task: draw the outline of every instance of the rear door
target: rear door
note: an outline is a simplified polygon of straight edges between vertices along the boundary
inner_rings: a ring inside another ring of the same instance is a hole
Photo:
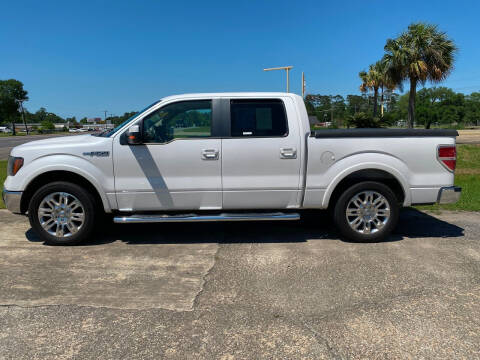
[[[223,209],[271,209],[296,208],[299,204],[301,153],[300,129],[297,121],[287,121],[288,118],[295,120],[297,116],[293,102],[289,97],[272,99],[258,98],[247,98],[229,99],[229,118],[223,120],[230,123],[230,136],[222,139],[222,159]]]

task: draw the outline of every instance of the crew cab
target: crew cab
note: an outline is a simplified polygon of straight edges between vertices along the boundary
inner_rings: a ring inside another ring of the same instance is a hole
[[[88,239],[98,222],[108,218],[102,214],[111,214],[115,223],[282,220],[298,220],[303,209],[330,209],[341,236],[356,241],[381,241],[396,227],[400,207],[416,204],[449,203],[459,200],[461,189],[454,186],[454,172],[456,161],[456,130],[366,129],[350,129],[311,131],[303,99],[292,93],[213,93],[209,94],[189,94],[166,97],[144,109],[117,127],[104,133],[54,138],[30,142],[16,147],[11,151],[3,194],[4,203],[11,212],[28,215],[32,227],[43,240],[50,244],[73,244]]]

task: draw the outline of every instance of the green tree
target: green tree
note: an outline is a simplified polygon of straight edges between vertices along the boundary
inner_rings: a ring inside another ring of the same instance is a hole
[[[339,125],[341,119],[346,126],[362,127],[371,124],[371,126],[397,126],[400,121],[407,123],[408,109],[410,96],[409,92],[399,95],[386,87],[385,94],[385,115],[374,121],[371,105],[373,100],[364,95],[348,95],[344,98],[338,95],[334,96],[330,95],[314,94],[307,95],[305,100],[309,115],[316,115],[321,122],[331,121],[333,113],[334,125]],[[416,124],[429,128],[433,126],[450,127],[450,126],[461,127],[467,124],[480,124],[480,92],[475,92],[468,95],[458,93],[446,87],[421,88],[416,94],[416,106],[415,110]],[[352,116],[358,113],[366,113],[358,118],[352,120]],[[379,89],[379,100],[382,98]]]
[[[388,39],[384,49],[386,53],[383,58],[383,60],[387,67],[389,76],[395,84],[400,86],[404,81],[409,80],[410,86],[408,112],[408,126],[412,128],[415,120],[415,110],[416,90],[418,83],[424,84],[427,80],[434,83],[443,81],[450,73],[453,68],[454,58],[457,48],[452,40],[448,38],[445,32],[439,31],[437,26],[425,23],[412,23],[405,32],[395,39]]]
[[[350,115],[354,115],[355,113],[364,111],[368,110],[368,103],[365,97],[364,96],[356,95],[347,95],[346,97],[347,103],[346,110],[349,116]]]
[[[35,122],[41,123],[47,119],[47,112],[45,108],[43,107],[42,107],[34,114],[35,120]]]
[[[108,120],[112,122],[115,126],[122,124],[123,122],[131,117],[138,113],[135,111],[131,111],[133,112],[125,112],[124,115],[118,116],[111,116],[106,118],[106,120]],[[86,123],[86,118],[84,118],[85,120]],[[83,120],[82,118],[81,122]]]
[[[315,115],[315,108],[311,101],[309,101],[305,99],[305,104],[308,116],[309,115]]]
[[[376,62],[375,64],[370,65],[368,71],[360,71],[359,76],[362,81],[360,88],[361,92],[365,93],[369,89],[373,90],[374,93],[373,98],[373,117],[376,117],[378,109],[378,94],[381,89],[381,114],[383,117],[384,105],[384,96],[385,90],[392,90],[395,88],[395,84],[393,80],[389,78],[387,63],[381,60]]]
[[[73,126],[77,124],[77,121],[75,116],[71,117],[69,117],[65,119],[65,122],[71,123],[69,124]]]
[[[378,100],[378,92],[380,85],[380,73],[376,69],[374,65],[370,65],[368,71],[362,71],[358,74],[362,82],[360,86],[360,91],[365,94],[369,89],[373,90],[374,95],[373,96],[373,117],[376,117]]]
[[[464,122],[467,124],[480,125],[480,92],[475,92],[465,97],[465,113]]]
[[[333,95],[308,94],[305,98],[305,103],[307,110],[308,115],[313,115],[317,117],[317,119],[323,122],[327,122],[329,121],[333,123],[335,122],[339,124],[346,118],[347,104],[346,106],[345,99],[340,95],[331,96]]]
[[[28,100],[27,91],[23,89],[23,83],[17,80],[13,79],[7,80],[0,80],[0,117],[4,120],[12,122],[12,127],[13,135],[15,135],[15,120],[19,117],[20,113],[19,109],[23,109],[23,102]],[[25,117],[24,122],[25,124]]]
[[[336,122],[339,127],[342,123],[342,122],[346,120],[346,106],[345,99],[340,95],[336,95],[331,97],[331,100],[332,104],[331,104],[334,116]]]
[[[53,113],[49,112],[47,112],[46,116],[46,120],[47,120],[54,123],[63,123],[66,121],[63,118]]]
[[[51,121],[45,120],[41,122],[41,129],[44,130],[53,130],[55,129],[55,125]]]

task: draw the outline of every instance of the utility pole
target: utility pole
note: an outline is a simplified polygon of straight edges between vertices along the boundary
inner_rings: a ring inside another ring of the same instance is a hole
[[[305,98],[305,87],[306,89],[305,79],[304,72],[302,72],[302,98]]]
[[[264,71],[281,70],[285,70],[286,72],[286,91],[289,92],[289,70],[293,68],[293,66],[286,66],[282,67],[268,68],[264,69]]]
[[[23,104],[23,100],[18,100],[20,107],[22,115],[22,117],[25,129],[27,135],[29,134],[27,125],[26,123],[24,109]]]

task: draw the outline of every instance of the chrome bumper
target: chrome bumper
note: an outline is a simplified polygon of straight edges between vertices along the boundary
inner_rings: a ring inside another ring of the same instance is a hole
[[[437,203],[440,204],[444,204],[455,203],[459,200],[461,193],[461,187],[452,186],[450,187],[444,187],[440,188],[438,195]]]
[[[17,213],[20,214],[21,212],[21,206],[20,208],[21,203],[22,191],[10,191],[5,189],[4,188],[2,192],[2,196],[3,202],[4,202],[7,209],[13,213]]]

